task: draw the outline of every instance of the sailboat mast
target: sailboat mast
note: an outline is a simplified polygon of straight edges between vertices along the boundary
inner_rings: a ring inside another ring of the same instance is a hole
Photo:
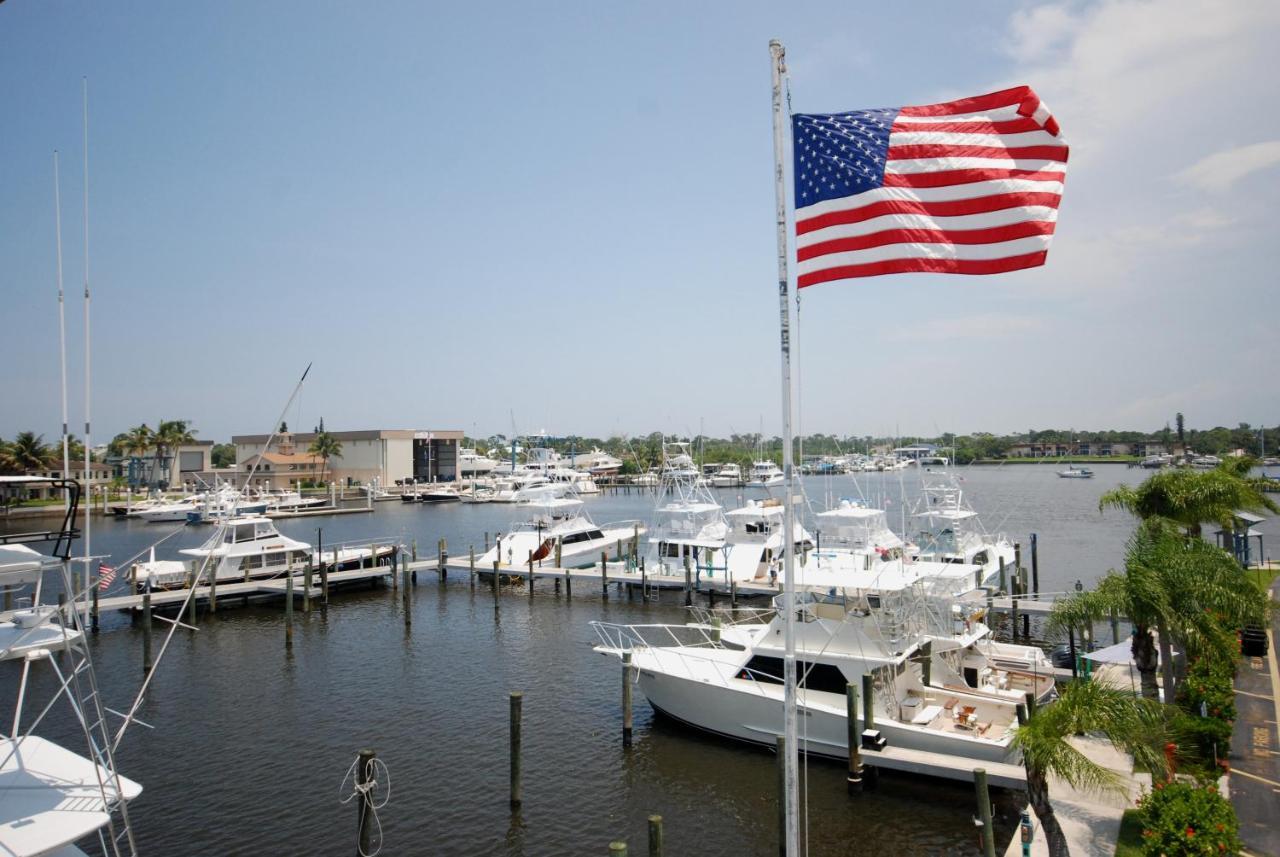
[[[792,425],[788,269],[787,265],[786,196],[784,182],[784,143],[782,95],[785,50],[778,40],[771,40],[769,46],[772,59],[772,112],[775,165],[775,184],[782,391],[783,460],[784,482],[784,530],[782,544],[784,563],[784,720],[785,754],[784,764],[785,844],[787,857],[800,857],[798,808],[799,800],[796,687],[797,679],[794,624],[795,592],[793,546],[794,536]]]

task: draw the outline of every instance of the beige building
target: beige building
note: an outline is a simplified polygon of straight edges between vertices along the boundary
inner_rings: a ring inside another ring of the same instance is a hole
[[[457,477],[458,450],[464,435],[462,431],[369,430],[365,431],[337,431],[328,433],[341,444],[341,455],[332,457],[327,464],[307,451],[316,437],[315,433],[280,433],[267,449],[268,435],[232,436],[236,450],[236,473],[239,480],[247,478],[252,470],[254,486],[281,489],[322,480],[347,485],[377,483],[386,486],[401,481],[454,481]]]

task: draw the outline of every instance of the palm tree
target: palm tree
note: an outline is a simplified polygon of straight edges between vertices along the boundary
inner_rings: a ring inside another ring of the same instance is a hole
[[[321,483],[325,481],[324,477],[327,471],[330,458],[335,457],[342,458],[342,443],[331,434],[322,430],[316,436],[309,448],[308,453],[313,456],[322,457],[323,465]]]
[[[0,474],[10,474],[17,473],[21,469],[18,464],[10,443],[0,440]]]
[[[1074,788],[1089,791],[1106,791],[1122,788],[1121,778],[1091,760],[1071,742],[1072,736],[1084,733],[1099,734],[1113,745],[1132,755],[1136,767],[1156,775],[1168,771],[1163,749],[1166,731],[1163,706],[1100,682],[1076,681],[1067,685],[1056,702],[1038,708],[1016,732],[1012,743],[1021,750],[1026,771],[1029,801],[1039,818],[1052,857],[1069,857],[1069,847],[1050,801],[1049,777],[1056,777]]]
[[[152,443],[156,452],[153,462],[153,482],[158,467],[163,463],[166,468],[177,447],[195,441],[194,433],[189,427],[189,420],[161,420],[152,438]]]
[[[41,470],[58,459],[54,450],[43,443],[43,435],[38,435],[30,431],[25,431],[19,433],[9,445],[9,452],[12,456],[17,468],[23,470]]]
[[[152,447],[154,434],[152,430],[144,423],[129,430],[120,438],[123,451],[131,455],[142,456]]]
[[[1142,696],[1157,699],[1156,669],[1161,667],[1166,700],[1172,700],[1175,686],[1171,643],[1177,641],[1185,651],[1213,651],[1232,658],[1234,639],[1225,633],[1222,626],[1238,627],[1259,621],[1267,609],[1265,596],[1243,575],[1234,559],[1224,551],[1196,537],[1184,536],[1168,520],[1154,518],[1141,522],[1127,544],[1124,573],[1109,572],[1093,591],[1079,593],[1056,604],[1050,623],[1058,627],[1084,627],[1111,615],[1127,616],[1134,625],[1131,652],[1141,678]]]
[[[1121,508],[1142,519],[1161,517],[1175,522],[1184,527],[1188,535],[1199,536],[1204,521],[1213,521],[1230,530],[1234,512],[1238,510],[1280,512],[1280,508],[1251,481],[1234,472],[1233,465],[1206,471],[1166,470],[1154,474],[1136,488],[1123,485],[1104,493],[1099,500],[1099,511],[1110,507]]]

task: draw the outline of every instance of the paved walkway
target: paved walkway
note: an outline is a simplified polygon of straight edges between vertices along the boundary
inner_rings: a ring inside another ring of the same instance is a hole
[[[1099,794],[1079,791],[1055,778],[1051,778],[1049,792],[1056,816],[1066,836],[1072,857],[1113,857],[1118,839],[1123,812],[1135,803],[1143,788],[1150,787],[1150,775],[1133,773],[1132,759],[1101,739],[1075,738],[1072,742],[1098,764],[1119,774],[1125,781],[1125,791]],[[1048,846],[1033,810],[1032,815],[1036,829],[1030,852],[1034,857],[1048,857]],[[1006,857],[1016,857],[1021,854],[1021,840],[1016,833],[1006,852]]]
[[[1229,777],[1230,797],[1240,822],[1240,835],[1249,854],[1270,857],[1280,857],[1280,826],[1275,819],[1280,808],[1280,677],[1277,673],[1276,641],[1280,634],[1280,610],[1268,630],[1268,655],[1261,658],[1245,658],[1239,668],[1235,685],[1237,714],[1229,759],[1232,771]],[[1272,598],[1280,598],[1280,578],[1272,586]]]

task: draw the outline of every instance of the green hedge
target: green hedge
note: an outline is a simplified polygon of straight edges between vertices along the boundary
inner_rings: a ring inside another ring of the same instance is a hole
[[[1218,791],[1215,785],[1194,785],[1182,782],[1159,783],[1139,801],[1138,808],[1142,829],[1143,853],[1152,857],[1177,857],[1181,855],[1234,855],[1239,853],[1242,846],[1238,836],[1238,823],[1231,805]]]

